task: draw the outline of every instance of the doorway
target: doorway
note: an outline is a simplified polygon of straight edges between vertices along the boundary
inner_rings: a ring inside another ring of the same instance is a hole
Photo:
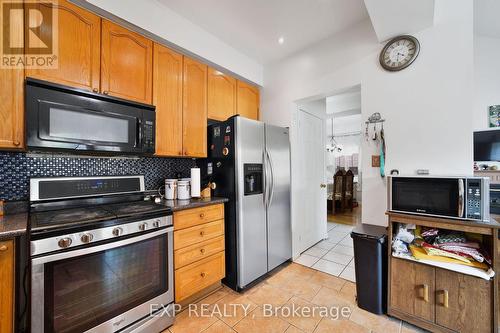
[[[361,186],[361,143],[362,135],[361,92],[360,85],[335,94],[330,94],[298,103],[296,116],[292,128],[292,188],[301,195],[293,199],[292,214],[295,218],[293,222],[294,240],[298,246],[294,248],[300,255],[295,255],[295,262],[329,274],[353,281],[355,281],[353,251],[353,244],[350,235],[354,225],[361,222],[361,203],[362,199]],[[335,175],[342,175],[342,186],[335,182]],[[343,191],[336,194],[335,185]],[[346,187],[347,183],[346,179],[350,179],[350,185]]]

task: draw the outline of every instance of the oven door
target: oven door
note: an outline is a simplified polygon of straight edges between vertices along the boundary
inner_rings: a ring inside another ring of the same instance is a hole
[[[442,178],[410,177],[391,177],[390,208],[391,211],[423,214],[427,215],[451,217],[459,218],[464,217],[465,203],[464,182],[464,178]]]
[[[150,315],[153,309],[158,309],[173,302],[173,256],[172,235],[173,227],[105,244],[41,257],[32,259],[31,333],[74,332],[116,332]]]

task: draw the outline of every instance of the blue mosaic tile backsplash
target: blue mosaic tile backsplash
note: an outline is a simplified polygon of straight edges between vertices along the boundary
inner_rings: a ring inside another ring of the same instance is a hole
[[[92,157],[84,157],[46,154],[35,154],[0,152],[0,200],[12,201],[23,200],[28,200],[29,194],[29,179],[33,177],[63,177],[96,176],[135,175],[145,175],[146,190],[154,190],[161,186],[165,178],[184,177],[189,177],[190,168],[197,166],[194,159],[144,157],[139,158],[117,157],[110,158]]]

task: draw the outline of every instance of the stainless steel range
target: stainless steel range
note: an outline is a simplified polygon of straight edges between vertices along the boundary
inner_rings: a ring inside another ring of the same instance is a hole
[[[30,188],[31,303],[31,333],[74,332],[160,332],[173,323],[173,237],[172,214],[169,208],[144,199],[144,176],[128,176],[122,177],[53,178],[31,179]]]

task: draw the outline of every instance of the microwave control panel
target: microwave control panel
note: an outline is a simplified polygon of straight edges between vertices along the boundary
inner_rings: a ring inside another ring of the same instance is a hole
[[[467,218],[474,219],[482,219],[482,206],[481,204],[482,200],[481,185],[481,181],[477,179],[467,179],[467,192],[466,196],[467,200],[466,204],[467,206]]]

